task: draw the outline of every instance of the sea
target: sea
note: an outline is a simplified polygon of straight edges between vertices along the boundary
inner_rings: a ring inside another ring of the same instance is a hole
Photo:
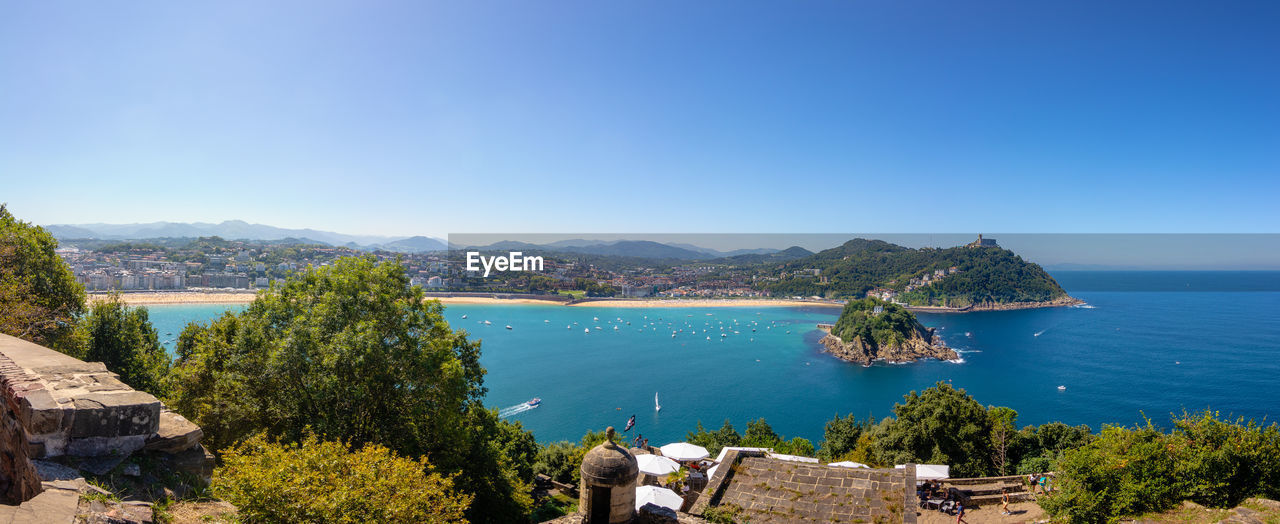
[[[783,437],[805,437],[818,445],[826,422],[835,416],[886,417],[906,394],[944,382],[967,391],[983,404],[1016,409],[1020,426],[1054,421],[1092,426],[1152,423],[1167,427],[1172,415],[1209,408],[1225,416],[1271,421],[1280,418],[1280,272],[1109,271],[1050,272],[1071,295],[1087,302],[1083,306],[958,314],[919,314],[920,319],[960,353],[960,360],[864,366],[836,359],[822,352],[816,324],[834,322],[840,310],[820,307],[613,308],[542,305],[449,305],[444,314],[450,325],[481,341],[488,406],[533,432],[539,441],[579,440],[586,431],[623,426],[633,414],[637,424],[627,435],[641,435],[658,445],[682,440],[699,424],[712,431],[728,420],[741,432],[751,420],[763,418]],[[149,307],[150,318],[169,349],[187,322],[205,322],[243,306],[170,305]],[[524,405],[535,396],[543,401],[534,409]]]

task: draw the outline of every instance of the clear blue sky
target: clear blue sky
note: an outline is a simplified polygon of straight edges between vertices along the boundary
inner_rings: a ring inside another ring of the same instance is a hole
[[[1001,231],[1006,232],[1277,232],[1280,209],[1280,2],[955,2],[839,1],[785,2],[542,1],[490,2],[9,2],[0,8],[0,198],[21,218],[41,223],[247,220],[279,226],[394,235],[492,231],[673,232]]]

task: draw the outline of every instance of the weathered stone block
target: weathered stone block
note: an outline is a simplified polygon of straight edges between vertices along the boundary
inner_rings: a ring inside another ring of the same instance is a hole
[[[166,409],[161,411],[159,418],[159,424],[156,434],[148,438],[144,449],[172,453],[176,453],[190,449],[198,445],[203,435],[201,428],[174,412]]]
[[[66,454],[81,457],[94,457],[108,455],[118,455],[125,456],[139,450],[144,446],[147,435],[126,435],[128,436],[72,438],[66,446]]]
[[[158,428],[161,403],[151,394],[135,391],[108,393],[90,393],[79,396],[73,400],[74,414],[71,434],[71,438],[108,437],[139,435],[146,435],[156,432]]]
[[[19,418],[26,430],[32,434],[40,434],[53,433],[62,430],[71,417],[69,411],[55,401],[53,395],[45,390],[29,391],[20,402]]]

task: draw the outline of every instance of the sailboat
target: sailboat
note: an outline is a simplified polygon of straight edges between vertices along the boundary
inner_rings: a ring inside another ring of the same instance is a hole
[[[655,392],[655,412],[659,412],[661,410],[661,406],[659,402],[658,392]]]

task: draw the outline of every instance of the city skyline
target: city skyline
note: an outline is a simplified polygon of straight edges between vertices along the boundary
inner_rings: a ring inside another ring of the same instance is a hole
[[[917,4],[810,4],[791,9],[764,3],[554,4],[550,5],[422,3],[245,3],[203,7],[142,2],[123,5],[17,4],[0,25],[0,197],[16,215],[39,224],[242,221],[365,235],[441,237],[459,231],[705,232],[874,231],[1003,231],[1013,233],[1275,233],[1280,139],[1280,72],[1268,65],[1280,47],[1273,28],[1280,6],[1265,1],[1210,5],[1194,2]]]

